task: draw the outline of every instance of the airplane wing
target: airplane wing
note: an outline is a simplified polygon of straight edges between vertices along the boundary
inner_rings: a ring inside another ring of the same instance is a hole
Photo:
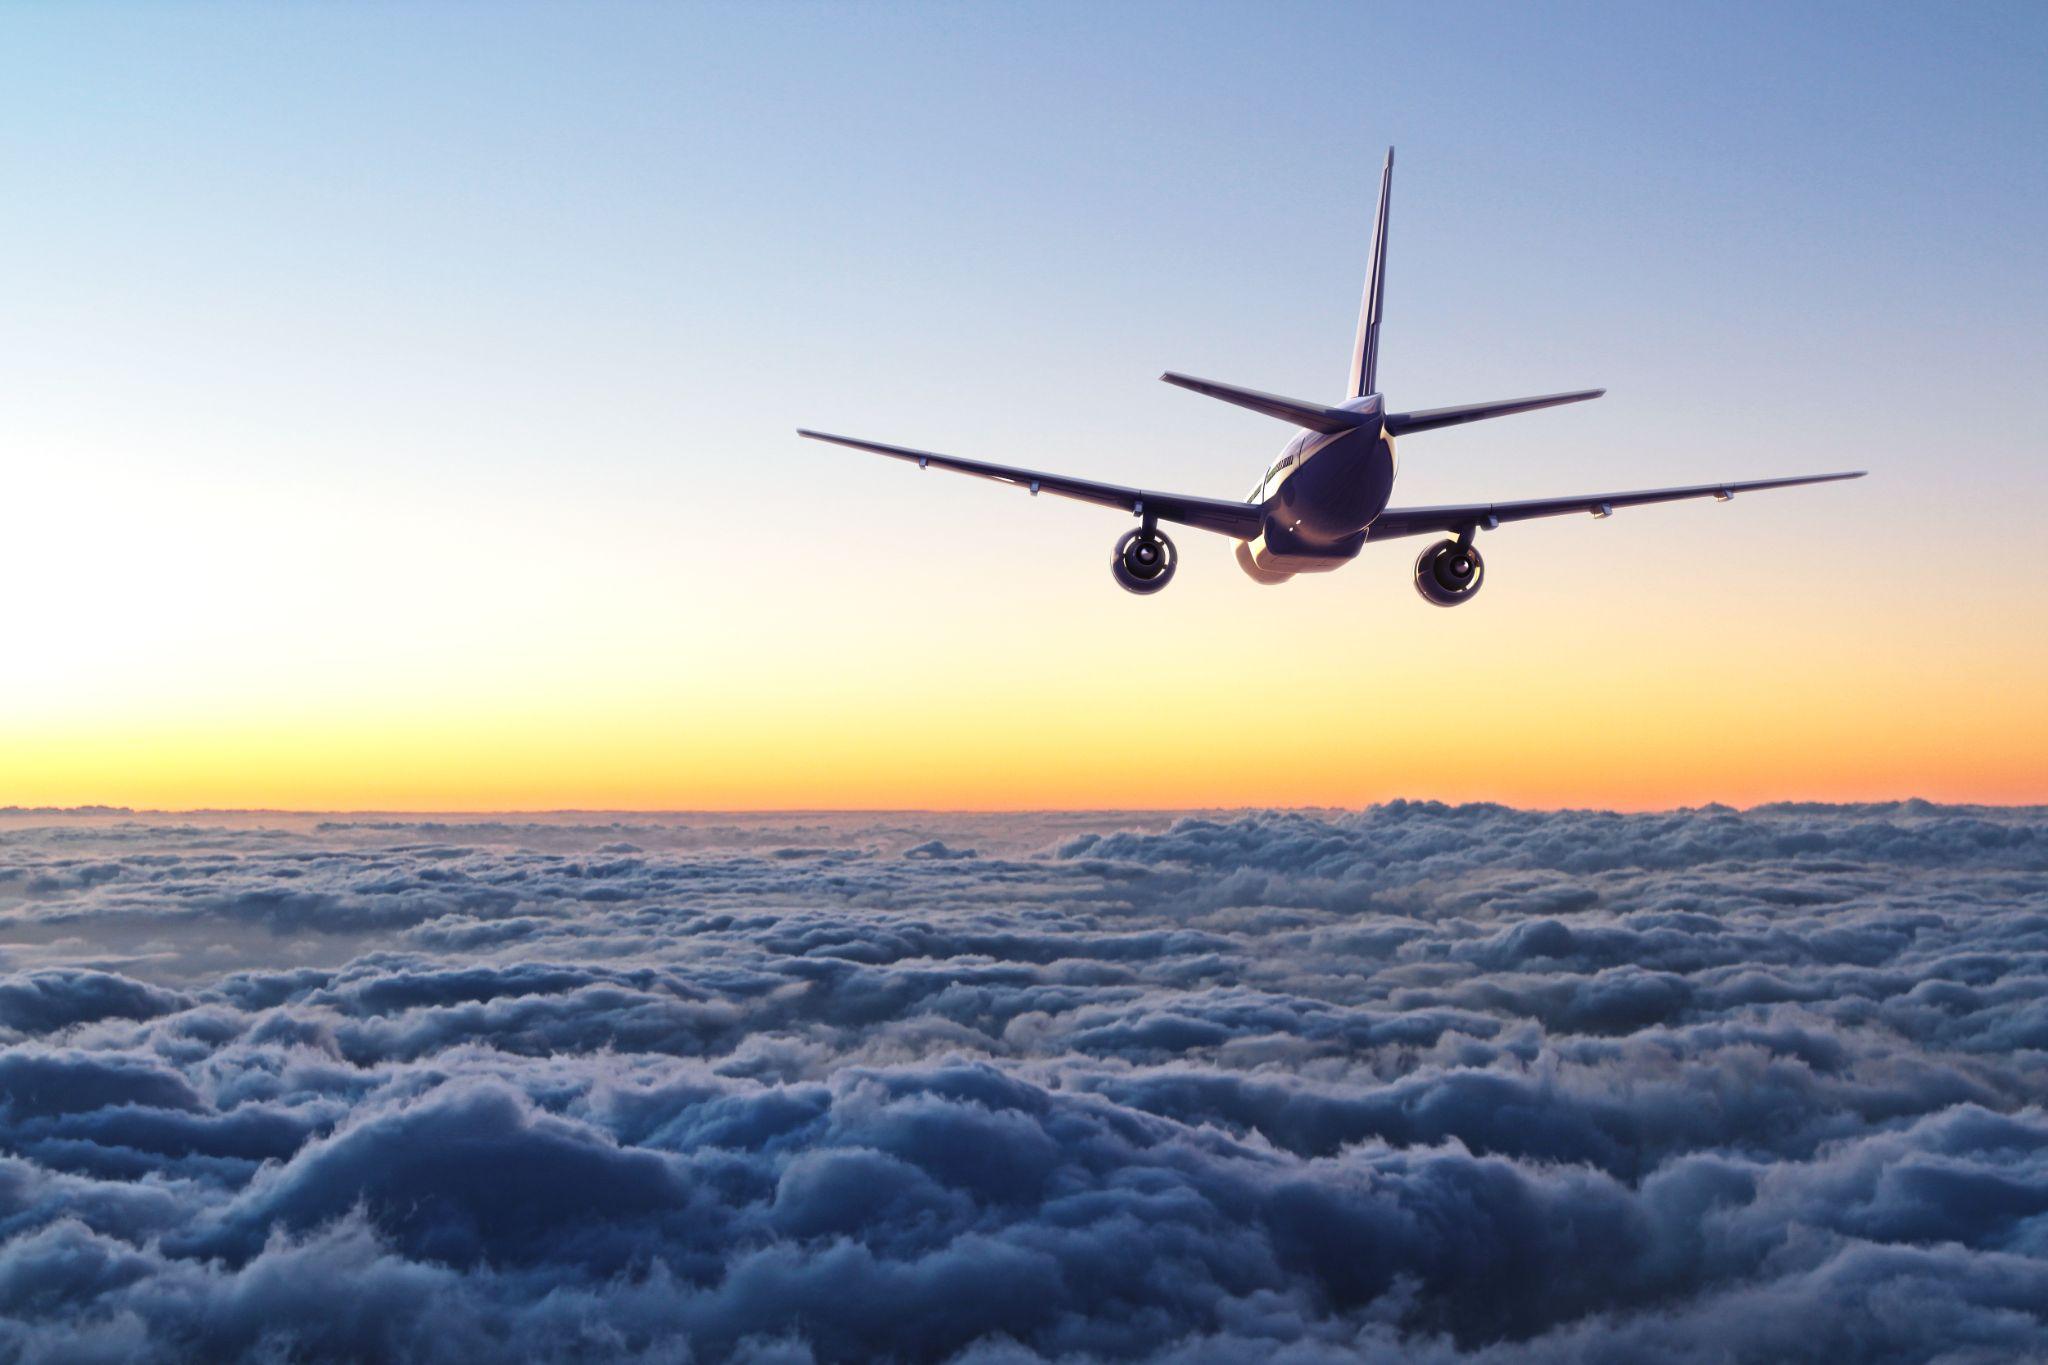
[[[1439,532],[1460,533],[1467,525],[1487,529],[1503,523],[1574,513],[1587,513],[1604,518],[1618,508],[1703,497],[1727,501],[1737,493],[1860,478],[1864,471],[1805,476],[1487,504],[1404,509],[1388,508],[1371,524],[1368,541]]]
[[[1256,504],[1157,492],[873,442],[799,428],[800,436],[918,463],[920,467],[934,467],[1024,487],[1034,494],[1042,492],[1124,511],[1131,515],[1150,514],[1161,520],[1248,540],[1260,535],[1263,515]]]

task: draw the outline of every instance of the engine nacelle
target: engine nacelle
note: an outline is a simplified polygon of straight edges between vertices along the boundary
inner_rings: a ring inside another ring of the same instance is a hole
[[[1120,586],[1135,594],[1152,594],[1164,588],[1177,570],[1177,554],[1172,540],[1154,528],[1142,528],[1126,533],[1117,543],[1113,564],[1113,575]]]
[[[1469,601],[1479,591],[1484,575],[1484,562],[1476,548],[1446,539],[1425,549],[1415,562],[1414,581],[1416,590],[1426,600],[1437,606],[1450,607]]]

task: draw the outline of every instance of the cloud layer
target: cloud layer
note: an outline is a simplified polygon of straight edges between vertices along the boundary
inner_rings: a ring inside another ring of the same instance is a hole
[[[1926,806],[1718,808],[1648,816],[1395,803],[1356,814],[410,822],[9,817],[0,842],[0,1359],[495,1359],[1115,1361],[1995,1360],[2048,1354],[2048,814]]]

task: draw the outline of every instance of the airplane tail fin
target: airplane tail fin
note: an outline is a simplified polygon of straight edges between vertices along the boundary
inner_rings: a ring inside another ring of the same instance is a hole
[[[1359,398],[1376,392],[1377,353],[1382,309],[1391,174],[1395,150],[1390,147],[1383,167],[1368,276],[1362,301],[1347,392],[1347,398]]]

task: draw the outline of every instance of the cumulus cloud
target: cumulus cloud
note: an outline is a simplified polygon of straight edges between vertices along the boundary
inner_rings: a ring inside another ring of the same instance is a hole
[[[0,839],[0,1360],[605,1358],[714,1361],[1997,1360],[2048,1352],[2048,812],[1899,805],[1690,811],[1644,816],[1399,803],[1354,814],[462,821],[5,817]]]

